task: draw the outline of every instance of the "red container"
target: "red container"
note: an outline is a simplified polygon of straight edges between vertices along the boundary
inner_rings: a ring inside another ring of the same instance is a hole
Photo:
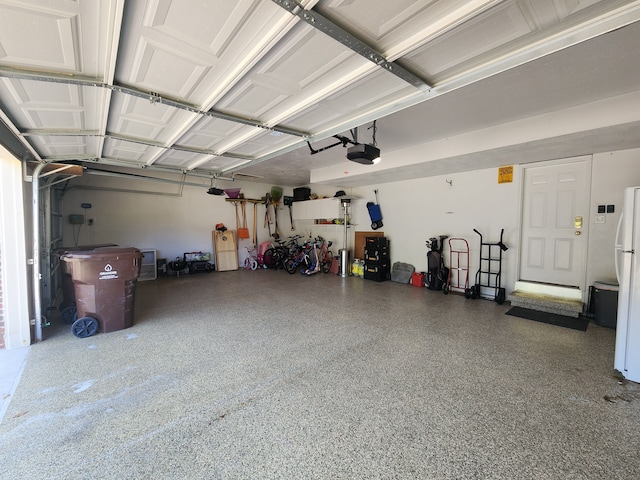
[[[412,286],[419,287],[424,287],[424,273],[422,272],[414,272],[411,278],[411,282]]]
[[[335,274],[339,273],[339,257],[335,256],[332,261],[329,273],[333,273]]]

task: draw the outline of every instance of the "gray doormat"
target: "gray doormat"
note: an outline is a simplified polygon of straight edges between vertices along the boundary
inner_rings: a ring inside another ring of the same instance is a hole
[[[538,311],[519,307],[513,307],[505,314],[517,317],[535,321],[559,326],[582,331],[586,331],[589,323],[588,319],[581,317],[577,318],[573,317]]]

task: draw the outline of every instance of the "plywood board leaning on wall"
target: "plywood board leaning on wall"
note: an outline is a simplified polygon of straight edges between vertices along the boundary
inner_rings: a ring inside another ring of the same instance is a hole
[[[216,231],[218,230],[212,232],[215,261],[215,267],[217,271],[222,271],[237,270],[239,267],[237,245],[235,237],[235,232],[230,230],[222,231]]]
[[[364,259],[364,248],[367,237],[383,237],[385,232],[377,231],[355,231],[354,250],[354,259]]]

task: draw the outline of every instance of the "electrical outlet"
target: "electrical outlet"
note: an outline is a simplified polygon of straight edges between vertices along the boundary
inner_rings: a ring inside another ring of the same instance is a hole
[[[89,226],[93,226],[94,224],[94,220],[93,218],[89,218],[87,224]]]
[[[597,211],[599,214],[606,213],[606,206],[604,205],[598,205],[597,210]]]
[[[606,218],[605,215],[596,215],[594,221],[595,224],[603,224],[606,222]]]
[[[607,213],[614,213],[615,209],[615,206],[613,205],[607,205],[606,208]]]

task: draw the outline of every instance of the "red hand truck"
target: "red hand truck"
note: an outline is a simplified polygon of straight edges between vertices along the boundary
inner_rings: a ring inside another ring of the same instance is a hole
[[[443,293],[447,294],[451,291],[463,293],[469,288],[469,245],[465,238],[449,238],[450,260],[449,272],[447,281],[443,287]]]

